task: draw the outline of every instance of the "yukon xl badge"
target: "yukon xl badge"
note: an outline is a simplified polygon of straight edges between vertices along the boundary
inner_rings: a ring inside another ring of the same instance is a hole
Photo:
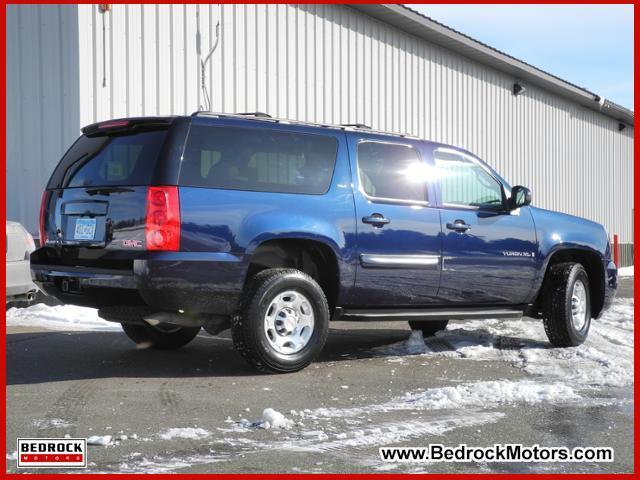
[[[142,242],[138,240],[125,239],[127,240],[122,240],[122,243],[123,247],[130,248],[142,248]]]
[[[515,257],[535,257],[535,252],[519,251],[504,251],[502,252],[504,256]]]

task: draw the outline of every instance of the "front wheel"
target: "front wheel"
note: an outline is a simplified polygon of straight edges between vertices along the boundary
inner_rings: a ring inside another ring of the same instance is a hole
[[[257,369],[264,372],[281,373],[294,372],[307,367],[323,348],[328,334],[329,310],[326,298],[321,288],[314,279],[299,270],[291,269],[274,268],[261,271],[252,278],[244,294],[239,310],[232,319],[232,337],[236,350]]]
[[[148,347],[160,350],[170,350],[177,349],[185,345],[195,338],[200,331],[200,327],[183,327],[164,324],[154,326],[143,324],[137,324],[121,323],[122,327],[126,335],[140,347]]]
[[[571,347],[581,345],[587,338],[591,322],[591,306],[588,275],[581,264],[567,262],[551,266],[547,275],[543,292],[543,318],[545,331],[551,344],[556,347]]]

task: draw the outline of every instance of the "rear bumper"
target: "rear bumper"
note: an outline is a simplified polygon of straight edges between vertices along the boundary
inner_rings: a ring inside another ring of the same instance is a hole
[[[46,293],[68,303],[98,308],[119,305],[146,305],[159,310],[229,315],[236,309],[244,279],[245,270],[241,257],[228,254],[195,254],[188,252],[160,252],[145,259],[134,260],[132,270],[115,270],[87,267],[65,266],[32,263],[31,267],[33,279]]]
[[[31,292],[35,292],[37,289],[36,285],[32,282],[30,271],[29,260],[20,260],[22,261],[6,262],[6,294],[7,300],[23,297],[24,296]]]

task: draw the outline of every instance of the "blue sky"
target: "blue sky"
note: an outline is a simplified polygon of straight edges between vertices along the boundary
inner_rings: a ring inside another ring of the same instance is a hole
[[[628,108],[633,108],[633,5],[481,5],[407,4],[413,9],[491,46],[604,97]]]

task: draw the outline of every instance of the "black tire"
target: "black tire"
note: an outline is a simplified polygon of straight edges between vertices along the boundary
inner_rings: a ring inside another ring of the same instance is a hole
[[[551,344],[556,347],[571,347],[581,345],[587,338],[591,322],[591,302],[589,290],[589,278],[581,264],[568,262],[554,265],[549,268],[543,290],[543,298],[542,307],[544,327],[548,338]],[[582,283],[586,291],[586,321],[580,329],[576,328],[572,319],[572,297],[574,286],[579,279]]]
[[[320,286],[308,275],[296,269],[273,268],[261,271],[252,278],[246,288],[237,313],[233,316],[231,328],[234,345],[237,351],[253,366],[259,371],[267,373],[286,373],[298,371],[309,365],[320,352],[324,345],[328,334],[329,320],[330,315],[327,300]],[[314,323],[313,330],[305,346],[299,352],[288,354],[279,353],[271,344],[264,327],[267,310],[276,296],[288,290],[298,291],[308,299],[314,315]]]
[[[412,330],[418,330],[422,331],[423,337],[429,337],[435,335],[439,331],[446,329],[449,320],[440,320],[436,321],[409,321],[408,323]]]
[[[126,335],[138,345],[147,346],[154,349],[163,350],[174,350],[182,347],[194,339],[200,330],[200,327],[176,327],[171,329],[163,330],[162,327],[154,327],[150,325],[144,325],[125,323],[121,323],[122,327]]]

